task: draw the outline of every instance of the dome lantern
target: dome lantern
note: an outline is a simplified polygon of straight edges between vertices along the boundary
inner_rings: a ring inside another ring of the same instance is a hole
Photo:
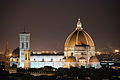
[[[80,22],[80,18],[78,18],[77,25],[76,31],[77,30],[83,30],[81,20]]]

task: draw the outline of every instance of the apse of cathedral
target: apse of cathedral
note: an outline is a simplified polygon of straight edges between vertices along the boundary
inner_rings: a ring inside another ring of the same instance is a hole
[[[64,67],[64,68],[77,67],[85,66],[87,68],[91,67],[100,68],[100,63],[96,56],[95,55],[95,46],[94,42],[88,33],[83,29],[82,24],[80,20],[81,19],[78,19],[75,30],[68,36],[65,42],[64,49],[64,53],[60,53],[48,52],[47,53],[43,52],[31,52],[30,49],[30,33],[26,32],[23,32],[19,34],[19,48],[18,48],[13,51],[13,55],[10,59],[10,66],[17,65],[18,69],[19,67],[24,68],[40,68],[46,66],[51,66],[55,68]]]

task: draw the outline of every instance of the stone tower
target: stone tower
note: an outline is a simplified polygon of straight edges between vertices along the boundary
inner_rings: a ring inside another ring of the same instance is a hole
[[[28,50],[24,50],[24,68],[26,69],[30,68],[30,51]]]
[[[8,70],[10,67],[10,60],[11,54],[9,49],[8,48],[8,42],[6,45],[5,54],[4,52],[5,58],[5,70]]]
[[[20,55],[20,60],[19,67],[25,68],[24,67],[24,51],[27,50],[29,51],[30,49],[30,33],[23,31],[25,32],[21,32],[19,35],[19,44],[20,52],[19,57]]]

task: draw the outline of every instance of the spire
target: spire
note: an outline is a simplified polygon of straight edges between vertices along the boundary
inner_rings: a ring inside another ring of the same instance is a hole
[[[8,47],[8,42],[6,42],[5,51],[4,55],[7,56],[9,56],[10,50]]]
[[[8,42],[6,42],[6,47],[4,55],[5,58],[4,62],[5,60],[5,68],[7,71],[10,67],[10,56],[11,58],[10,50],[8,48]]]
[[[82,25],[80,21],[80,18],[78,18],[77,27],[76,29],[79,30],[77,29],[82,30],[83,30]]]
[[[8,41],[6,41],[5,49],[7,50],[8,48]]]
[[[24,25],[23,30],[24,31],[20,33],[24,34],[29,33],[26,31],[26,27]]]
[[[24,32],[26,32],[25,25],[24,27]]]

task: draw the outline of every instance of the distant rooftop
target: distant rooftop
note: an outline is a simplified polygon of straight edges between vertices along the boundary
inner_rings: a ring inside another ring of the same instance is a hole
[[[44,53],[41,53],[43,54],[31,54],[31,56],[51,56],[49,55],[53,56],[57,56],[55,55],[60,56],[65,55],[63,54],[52,54],[46,53],[48,54]]]

